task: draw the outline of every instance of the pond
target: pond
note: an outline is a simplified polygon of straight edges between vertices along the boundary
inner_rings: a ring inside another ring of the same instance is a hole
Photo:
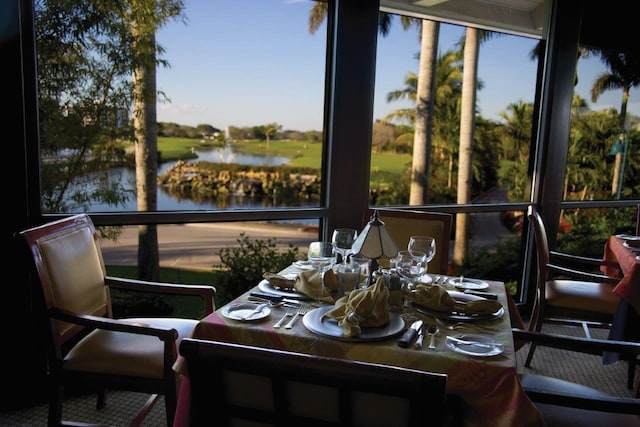
[[[158,195],[158,210],[163,211],[192,210],[237,209],[253,209],[283,207],[277,199],[271,198],[230,195],[222,200],[197,201],[183,198],[170,194],[163,188],[159,186]],[[207,161],[214,163],[237,163],[247,165],[259,165],[274,166],[288,163],[289,158],[281,156],[264,156],[236,153],[229,147],[219,148],[197,149],[198,158],[190,162]],[[93,203],[87,212],[112,212],[137,211],[137,204],[135,197],[131,197],[124,205],[115,206],[102,203]],[[109,170],[109,180],[127,183],[129,188],[135,188],[135,170],[118,166]],[[174,165],[174,161],[161,164],[158,170],[159,176]],[[298,206],[317,206],[317,201],[302,202]]]

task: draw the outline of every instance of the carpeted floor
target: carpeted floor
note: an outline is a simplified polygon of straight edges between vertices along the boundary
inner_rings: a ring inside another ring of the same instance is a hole
[[[627,362],[619,362],[609,365],[603,365],[601,357],[539,347],[536,351],[531,368],[523,368],[528,345],[518,351],[517,358],[518,366],[521,371],[527,370],[596,387],[613,395],[629,397],[633,393],[626,388],[627,372]],[[107,406],[98,412],[95,408],[96,396],[92,395],[71,398],[65,401],[63,411],[65,419],[116,426],[126,426],[137,411],[144,403],[148,396],[144,394],[111,391],[108,396]],[[0,413],[0,426],[33,427],[46,426],[47,414],[47,405],[43,404],[27,409],[10,412]],[[163,399],[154,408],[142,425],[150,427],[161,427],[166,425]],[[583,336],[582,329],[556,325],[545,325],[542,330],[549,333]],[[602,330],[593,330],[592,334],[600,338],[606,338],[607,332]]]

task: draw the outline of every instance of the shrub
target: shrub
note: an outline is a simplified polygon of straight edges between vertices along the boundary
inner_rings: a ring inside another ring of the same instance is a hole
[[[222,281],[217,290],[220,303],[224,304],[252,288],[261,281],[265,272],[278,272],[290,265],[296,258],[299,249],[290,244],[285,251],[277,249],[277,240],[273,238],[251,240],[242,232],[237,240],[240,246],[232,247],[226,247],[220,250],[219,254],[224,271]]]

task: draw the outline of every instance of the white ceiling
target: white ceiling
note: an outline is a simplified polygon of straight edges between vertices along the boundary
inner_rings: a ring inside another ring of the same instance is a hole
[[[381,10],[386,12],[397,13],[428,19],[432,19],[445,22],[516,34],[541,37],[543,32],[543,25],[545,18],[546,0],[380,0]]]

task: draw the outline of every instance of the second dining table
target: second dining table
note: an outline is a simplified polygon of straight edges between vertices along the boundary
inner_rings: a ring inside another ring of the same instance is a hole
[[[293,307],[273,307],[268,305],[246,321],[233,315],[232,308],[256,307],[251,293],[259,292],[282,296],[286,295],[262,280],[258,285],[201,320],[194,331],[195,338],[221,341],[330,357],[369,362],[447,374],[447,394],[461,399],[465,426],[544,426],[541,416],[520,385],[505,286],[501,281],[476,280],[487,288],[482,290],[496,298],[503,308],[496,315],[480,321],[464,321],[460,330],[448,328],[455,316],[444,316],[444,320],[412,304],[405,304],[401,312],[395,313],[392,319],[402,322],[400,327],[385,328],[389,334],[371,339],[346,338],[318,330],[313,323],[317,313],[326,311],[328,304],[317,301],[294,300],[292,304],[298,302],[308,307],[306,314],[302,316],[289,328],[273,326]],[[428,349],[429,337],[425,337],[423,348],[402,347],[397,344],[397,338],[416,320],[423,320],[425,324],[439,324],[439,330],[435,337],[435,349]],[[174,426],[188,425],[188,408],[190,396],[188,376],[182,383]],[[448,336],[476,339],[488,338],[492,342],[498,343],[499,351],[483,350],[488,346],[466,347],[447,339]],[[448,278],[441,276],[442,287],[446,287],[451,294],[461,295],[462,291]],[[302,270],[295,264],[278,273],[284,276],[297,274]],[[183,361],[179,359],[174,369],[186,374]]]

